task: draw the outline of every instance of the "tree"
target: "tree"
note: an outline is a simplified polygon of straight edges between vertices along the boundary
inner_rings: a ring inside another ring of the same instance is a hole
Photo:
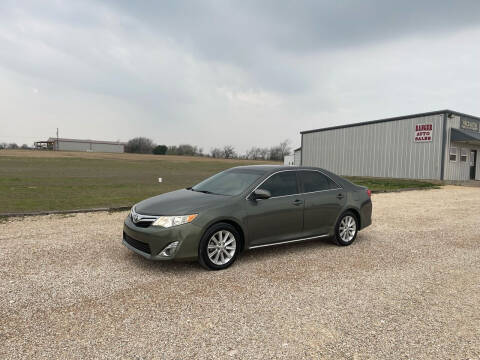
[[[216,158],[222,158],[224,154],[222,150],[219,148],[214,148],[210,151],[211,157]]]
[[[285,156],[290,155],[291,152],[290,141],[287,139],[282,142],[281,142],[279,146],[282,154],[282,159],[280,160],[283,160]]]
[[[125,152],[130,153],[138,153],[151,154],[153,149],[155,146],[155,144],[151,139],[143,137],[137,137],[128,141],[126,146],[125,147]]]
[[[279,146],[274,146],[270,148],[269,153],[269,158],[270,160],[279,161],[283,160],[283,156],[281,147]]]
[[[226,159],[230,159],[235,157],[236,155],[234,148],[232,145],[225,145],[223,149],[223,157]]]
[[[246,154],[246,158],[252,160],[257,160],[261,158],[261,149],[258,147],[253,146],[250,150],[248,150]]]
[[[153,154],[160,155],[165,155],[168,149],[169,148],[165,145],[157,145],[153,150]]]
[[[30,149],[30,148],[27,144],[23,144],[21,147],[21,149],[27,150],[25,149]]]
[[[269,149],[267,148],[260,148],[259,152],[260,156],[260,158],[264,160],[268,160],[269,156]]]
[[[177,146],[173,145],[168,147],[166,154],[169,155],[177,155],[196,156],[203,156],[202,152],[204,150],[196,146],[188,144],[181,144]]]
[[[283,160],[285,156],[290,154],[291,150],[291,148],[289,145],[289,140],[282,141],[279,145],[271,147],[269,151],[269,158],[270,160],[279,161],[283,161]]]
[[[10,149],[17,149],[20,147],[15,143],[9,143],[7,148]]]
[[[7,149],[8,145],[7,143],[3,142],[4,143],[0,143],[0,149]]]

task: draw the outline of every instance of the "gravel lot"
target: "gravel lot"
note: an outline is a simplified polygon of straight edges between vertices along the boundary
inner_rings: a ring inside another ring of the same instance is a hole
[[[0,358],[116,358],[155,359],[222,358],[226,359],[311,358],[402,358],[455,359],[480,358],[480,189],[449,186],[442,189],[374,195],[374,223],[360,234],[353,246],[342,248],[321,241],[257,250],[244,254],[233,267],[221,272],[206,272],[195,263],[150,262],[127,250],[121,243],[122,222],[126,213],[101,213],[61,216],[57,215],[8,220],[0,223]]]

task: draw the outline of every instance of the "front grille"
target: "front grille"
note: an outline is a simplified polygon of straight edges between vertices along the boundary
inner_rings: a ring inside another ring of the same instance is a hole
[[[124,232],[123,235],[124,240],[131,246],[145,253],[150,254],[151,254],[151,252],[149,244],[136,240],[129,236]]]
[[[145,228],[149,227],[153,222],[154,221],[141,221],[133,224],[135,224],[135,226]]]

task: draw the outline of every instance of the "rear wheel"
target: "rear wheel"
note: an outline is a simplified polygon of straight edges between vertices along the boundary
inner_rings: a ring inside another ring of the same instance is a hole
[[[199,247],[199,263],[205,268],[209,270],[219,270],[227,268],[235,261],[240,248],[240,235],[232,225],[225,223],[218,223],[209,228],[201,239]]]
[[[340,217],[336,225],[335,230],[335,241],[337,245],[342,246],[347,246],[353,243],[357,235],[358,229],[358,221],[355,215],[351,212],[347,211]]]

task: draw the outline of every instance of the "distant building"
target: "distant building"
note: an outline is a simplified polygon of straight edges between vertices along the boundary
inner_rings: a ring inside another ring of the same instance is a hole
[[[295,165],[294,162],[294,155],[288,155],[284,156],[284,165],[288,166],[292,166]]]
[[[296,166],[300,166],[301,164],[301,153],[302,149],[301,147],[294,150],[294,165]]]
[[[398,178],[451,180],[480,180],[480,162],[478,158],[480,154],[480,118],[451,110],[441,110],[432,112],[409,115],[305,131],[301,132],[302,139],[301,158],[300,164],[304,166],[314,166],[323,168],[342,175]]]
[[[50,138],[46,141],[40,141],[35,143],[35,147],[38,149],[43,148],[50,150],[67,151],[99,152],[123,153],[126,143],[120,142],[103,141],[91,140],[71,139],[61,138]]]

